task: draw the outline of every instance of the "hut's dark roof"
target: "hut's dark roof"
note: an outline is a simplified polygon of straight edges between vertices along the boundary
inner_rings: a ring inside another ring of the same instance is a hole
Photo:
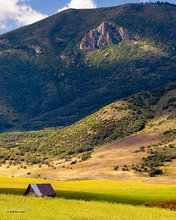
[[[47,196],[55,196],[56,194],[54,190],[51,185],[52,184],[29,184],[29,185],[25,193],[25,196],[31,186],[34,191],[36,196],[40,197]]]

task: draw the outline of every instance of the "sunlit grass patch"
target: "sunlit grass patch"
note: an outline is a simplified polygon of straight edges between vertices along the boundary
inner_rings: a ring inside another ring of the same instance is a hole
[[[176,212],[154,208],[139,207],[135,206],[118,204],[112,204],[105,202],[97,202],[91,201],[91,202],[72,200],[44,198],[28,197],[9,195],[5,195],[1,194],[0,197],[0,207],[1,219],[12,219],[16,220],[23,219],[36,219],[41,220],[47,219],[72,220],[105,220],[109,219],[114,220],[137,220],[135,219],[144,220],[154,220],[158,219],[163,220],[174,220],[176,217]],[[9,211],[22,211],[25,213],[9,213]]]
[[[155,184],[151,184],[132,182],[125,182],[106,180],[97,180],[75,181],[58,181],[50,180],[19,178],[8,178],[0,177],[0,192],[2,193],[13,194],[17,195],[18,194],[23,195],[25,190],[29,183],[51,183],[57,194],[57,198],[74,199],[89,201],[106,201],[112,203],[138,204],[141,204],[146,202],[155,201],[175,199],[176,197],[176,186],[174,185]]]

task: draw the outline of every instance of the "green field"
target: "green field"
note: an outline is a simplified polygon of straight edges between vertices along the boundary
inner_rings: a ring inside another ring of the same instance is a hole
[[[162,209],[153,208],[137,207],[130,205],[117,204],[113,204],[105,202],[97,202],[93,201],[87,202],[80,200],[67,200],[63,199],[37,198],[30,198],[19,196],[5,195],[1,194],[0,197],[0,205],[1,219],[43,219],[41,220],[50,219],[59,219],[68,220],[72,219],[77,220],[105,220],[109,219],[130,220],[134,219],[145,220],[157,220],[155,219],[167,220],[176,219],[176,212]],[[9,210],[25,211],[25,214],[8,213]]]
[[[176,185],[149,184],[130,182],[107,181],[101,180],[76,181],[72,182],[65,182],[33,179],[11,178],[1,178],[0,180],[0,211],[1,215],[0,219],[60,219],[64,219],[85,220],[83,219],[98,220],[104,219],[131,220],[135,219],[144,220],[154,220],[161,219],[165,220],[172,219],[176,219],[176,212],[164,209],[141,207],[144,202],[174,199],[176,198]],[[57,195],[56,199],[46,198],[24,197],[23,194],[28,183],[42,183],[50,182],[56,191]],[[24,211],[24,213],[10,213],[10,211]]]

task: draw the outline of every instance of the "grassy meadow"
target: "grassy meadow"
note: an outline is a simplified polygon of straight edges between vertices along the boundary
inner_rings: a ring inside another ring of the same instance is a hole
[[[82,220],[86,219],[95,220],[107,219],[132,220],[152,220],[161,219],[165,220],[172,219],[176,219],[176,212],[169,210],[154,208],[150,208],[142,206],[143,203],[175,199],[176,197],[176,185],[150,184],[131,182],[124,182],[105,180],[90,180],[69,182],[37,179],[17,178],[10,178],[0,177],[0,211],[1,215],[0,219],[59,219],[68,220],[66,219]],[[29,183],[47,183],[50,182],[55,190],[57,195],[55,199],[49,198],[24,197],[23,194]],[[24,213],[13,213],[13,211],[24,211]]]
[[[0,205],[1,219],[40,219],[42,220],[47,219],[72,220],[105,220],[109,219],[114,220],[130,220],[134,219],[147,220],[154,220],[158,219],[165,220],[172,220],[176,218],[176,212],[162,209],[155,208],[137,207],[131,205],[121,204],[113,204],[105,202],[100,202],[92,201],[88,202],[80,200],[68,200],[57,198],[58,199],[44,198],[35,198],[27,197],[10,195],[6,195],[2,194],[0,197]],[[25,213],[18,214],[16,213],[9,213],[8,214],[9,210],[25,211]]]

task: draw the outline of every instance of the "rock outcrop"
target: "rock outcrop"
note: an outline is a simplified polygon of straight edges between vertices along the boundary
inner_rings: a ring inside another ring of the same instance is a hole
[[[112,24],[105,22],[104,22],[96,29],[90,30],[90,32],[86,34],[85,35],[82,40],[80,47],[81,50],[90,51],[95,49],[99,49],[111,44],[116,44],[123,40],[130,40],[131,38],[127,30],[122,27],[118,30]]]
[[[122,27],[119,29],[119,33],[123,41],[124,40],[130,40],[131,38],[127,30]]]
[[[42,49],[38,46],[37,45],[33,45],[28,47],[34,50],[35,50],[36,54],[41,54],[42,53]]]
[[[8,45],[9,47],[10,43],[8,39],[7,39],[0,39],[0,45]]]

